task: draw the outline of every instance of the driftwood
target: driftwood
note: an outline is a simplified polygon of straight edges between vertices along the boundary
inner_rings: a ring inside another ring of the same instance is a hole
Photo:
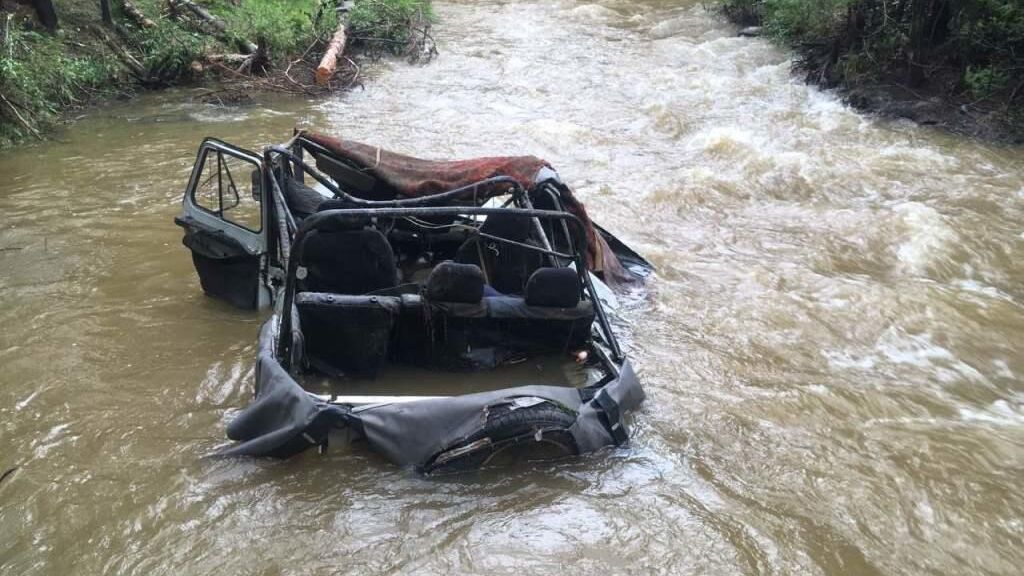
[[[21,115],[16,106],[1,93],[0,94],[0,99],[7,104],[9,108],[24,127],[32,133],[38,140],[43,140],[42,135]]]
[[[322,58],[316,70],[316,83],[321,86],[326,86],[331,78],[335,74],[339,60],[342,56],[347,42],[347,15],[353,4],[352,2],[344,2],[338,10],[338,17],[339,23],[336,31],[329,42]]]
[[[131,72],[139,79],[144,79],[148,76],[145,67],[135,58],[116,42],[97,27],[93,26],[92,29],[93,33],[105,43]]]
[[[228,65],[240,65],[253,57],[252,55],[240,54],[208,54],[203,57],[203,60],[208,63],[216,63]]]
[[[150,19],[138,8],[129,0],[124,0],[123,6],[124,13],[133,21],[142,28],[153,28],[157,26],[154,21]]]

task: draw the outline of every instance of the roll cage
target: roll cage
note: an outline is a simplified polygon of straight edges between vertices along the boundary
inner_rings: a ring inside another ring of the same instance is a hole
[[[616,364],[621,364],[624,358],[583,257],[587,249],[587,236],[583,223],[573,214],[563,211],[557,190],[549,180],[538,182],[528,191],[515,179],[505,176],[492,177],[445,192],[421,197],[384,200],[370,200],[349,194],[334,181],[307,164],[303,153],[310,150],[315,154],[330,155],[330,151],[304,137],[299,133],[287,144],[270,146],[264,152],[265,179],[272,192],[272,206],[278,260],[284,273],[281,289],[283,310],[290,310],[295,298],[297,273],[306,238],[314,231],[327,230],[352,219],[368,219],[379,223],[382,219],[450,217],[454,219],[504,215],[531,219],[541,247],[481,232],[478,228],[470,233],[490,240],[572,263],[577,273],[582,293],[592,302],[603,342],[608,348],[611,356],[600,359],[611,374],[617,374]],[[333,195],[335,203],[345,206],[318,211],[298,222],[289,209],[283,192],[286,178],[295,178],[301,182],[307,174]],[[292,314],[282,314],[275,353],[286,370],[291,362],[292,332]],[[558,210],[541,210],[533,208],[532,195],[544,194]],[[552,225],[545,229],[544,222],[557,225],[563,241],[558,250],[548,233],[556,231]],[[483,207],[484,203],[501,196],[510,196],[503,207]]]

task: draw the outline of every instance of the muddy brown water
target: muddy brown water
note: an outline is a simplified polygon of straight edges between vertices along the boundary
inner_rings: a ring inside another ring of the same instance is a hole
[[[1024,150],[991,146],[906,124],[870,119],[791,77],[785,54],[761,39],[744,39],[697,4],[608,0],[602,3],[439,3],[441,57],[425,68],[386,63],[367,70],[366,88],[326,102],[264,99],[254,108],[224,109],[182,103],[187,90],[93,111],[54,142],[3,154],[0,164],[0,471],[17,468],[0,482],[0,574],[216,574],[452,573],[883,574],[1019,574],[1024,563],[1024,308]],[[285,139],[296,122],[433,158],[529,152],[550,159],[585,200],[593,215],[659,266],[648,295],[628,300],[624,342],[641,372],[650,400],[635,418],[633,446],[552,465],[500,470],[454,479],[423,479],[362,450],[339,447],[283,462],[200,459],[223,443],[224,423],[250,399],[258,314],[238,312],[202,296],[173,218],[198,141],[210,134],[254,148]]]

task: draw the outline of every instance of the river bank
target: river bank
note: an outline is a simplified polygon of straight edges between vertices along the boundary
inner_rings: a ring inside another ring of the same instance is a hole
[[[282,92],[304,96],[321,96],[349,88],[360,81],[359,57],[376,58],[386,53],[416,60],[432,58],[434,51],[429,29],[432,18],[430,0],[363,0],[354,3],[337,0],[202,0],[123,0],[96,4],[62,0],[26,4],[3,0],[0,11],[0,149],[31,139],[41,139],[76,115],[82,108],[113,99],[127,99],[143,91],[179,86],[198,88],[191,97],[217,106],[249,103],[256,91]],[[331,42],[343,36],[342,51],[326,55]],[[331,70],[317,72],[327,62]]]
[[[732,22],[744,27],[756,26],[760,31],[796,52],[794,67],[809,83],[838,91],[848,104],[862,111],[907,120],[990,141],[1017,144],[1024,142],[1024,6],[995,0],[971,0],[958,6],[944,0],[901,0],[890,3],[872,0],[856,3],[845,0],[719,0],[717,6]]]

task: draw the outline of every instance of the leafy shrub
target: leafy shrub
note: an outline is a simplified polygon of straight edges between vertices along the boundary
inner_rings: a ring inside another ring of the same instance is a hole
[[[763,5],[764,20],[770,32],[777,36],[800,41],[817,39],[830,36],[844,22],[850,0],[764,0]]]
[[[25,126],[26,123],[38,130],[44,130],[55,120],[60,107],[80,103],[83,94],[104,90],[120,72],[118,64],[108,54],[83,52],[72,56],[65,51],[60,40],[53,36],[11,26],[0,50],[0,92],[6,101],[0,101],[0,148],[30,135],[31,130]]]
[[[166,21],[160,21],[155,29],[145,31],[137,40],[139,48],[143,55],[142,63],[145,68],[148,77],[146,81],[151,84],[170,84],[188,73],[189,67],[194,60],[199,59],[206,50],[209,41],[205,36],[184,30]]]
[[[331,32],[337,23],[332,2],[321,2],[317,0],[246,0],[238,7],[227,12],[227,19],[230,34],[239,39],[265,43],[272,56],[277,57],[302,51],[318,38],[322,38]]]
[[[1004,69],[998,67],[988,66],[977,67],[973,66],[968,66],[963,78],[965,86],[972,95],[977,98],[986,98],[1003,90],[1007,87],[1009,80],[1009,73]]]
[[[433,16],[429,0],[362,0],[356,3],[349,16],[349,27],[354,38],[371,49],[385,51],[398,55],[405,54],[410,44],[414,42],[413,34],[432,20]]]

